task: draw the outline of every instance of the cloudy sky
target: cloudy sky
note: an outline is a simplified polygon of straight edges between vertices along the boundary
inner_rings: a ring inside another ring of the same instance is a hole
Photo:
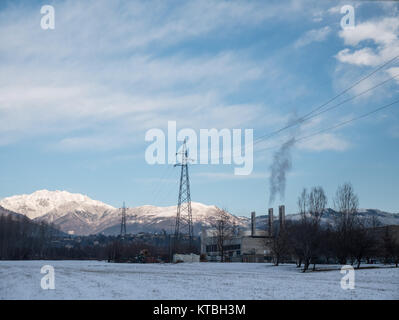
[[[0,198],[16,194],[29,193],[39,189],[60,190],[81,193],[119,207],[124,200],[129,207],[146,204],[171,205],[177,203],[179,170],[171,165],[148,165],[144,157],[146,148],[145,133],[152,128],[166,129],[168,120],[176,121],[178,128],[254,129],[254,140],[283,127],[292,119],[306,114],[399,54],[399,4],[394,2],[284,1],[234,1],[212,0],[184,1],[12,1],[2,0],[0,8]],[[371,116],[296,143],[292,150],[292,167],[287,177],[285,199],[276,198],[274,206],[285,202],[289,213],[296,212],[296,200],[303,187],[324,186],[332,207],[332,198],[338,185],[350,180],[359,196],[361,207],[399,212],[399,103]],[[299,138],[363,114],[398,99],[399,82],[394,79],[371,91],[361,93],[399,73],[399,58],[338,98],[331,105],[350,98],[347,103],[315,117],[290,130],[286,130],[255,145],[253,173],[248,176],[234,176],[234,165],[191,165],[190,170],[192,200],[226,208],[235,214],[247,215],[254,210],[263,215],[269,206],[269,174],[274,152],[293,135]],[[40,8],[46,3],[55,7],[55,30],[42,30]],[[355,8],[355,28],[350,30],[341,28],[341,7],[349,3]]]

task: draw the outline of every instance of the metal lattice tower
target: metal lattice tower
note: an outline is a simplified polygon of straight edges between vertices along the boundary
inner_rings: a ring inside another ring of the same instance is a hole
[[[177,211],[175,227],[174,242],[174,249],[175,253],[179,248],[179,244],[183,234],[187,234],[189,238],[189,249],[192,250],[193,248],[193,233],[192,212],[191,203],[190,186],[188,168],[188,154],[186,145],[186,141],[185,139],[181,151],[175,155],[181,154],[181,162],[174,165],[181,167],[180,182]]]
[[[123,202],[122,212],[122,216],[121,225],[120,235],[122,239],[126,236],[126,211],[125,202]]]

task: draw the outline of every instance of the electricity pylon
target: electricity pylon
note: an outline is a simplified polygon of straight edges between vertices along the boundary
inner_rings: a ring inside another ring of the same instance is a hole
[[[179,249],[179,245],[183,234],[187,234],[189,238],[189,249],[192,250],[193,248],[193,233],[192,212],[191,203],[190,186],[188,168],[188,161],[189,163],[187,148],[186,143],[186,139],[184,141],[181,152],[176,153],[176,156],[181,154],[181,162],[174,165],[175,166],[181,166],[180,183],[177,210],[175,227],[174,242],[174,248],[175,254]]]

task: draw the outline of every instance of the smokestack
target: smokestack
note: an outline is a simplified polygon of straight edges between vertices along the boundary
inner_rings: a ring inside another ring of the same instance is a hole
[[[285,207],[284,205],[280,205],[279,208],[279,214],[280,228],[282,229],[284,227],[285,223]]]
[[[251,212],[251,236],[253,237],[255,235],[256,223],[256,219],[255,212]]]
[[[273,208],[269,208],[268,211],[268,222],[269,232],[269,236],[272,236],[273,230],[272,232],[273,226]]]

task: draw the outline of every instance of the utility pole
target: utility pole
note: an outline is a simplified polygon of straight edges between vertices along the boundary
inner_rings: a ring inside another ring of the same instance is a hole
[[[123,202],[122,213],[121,227],[120,232],[121,239],[124,239],[126,235],[126,211],[125,202]]]
[[[180,181],[177,211],[175,227],[174,242],[174,253],[176,253],[179,248],[180,242],[184,231],[188,234],[189,240],[189,247],[190,251],[193,250],[193,233],[192,212],[191,203],[190,186],[188,168],[188,155],[186,143],[186,139],[184,141],[181,152],[176,153],[176,156],[181,154],[181,162],[174,165],[181,167]]]

